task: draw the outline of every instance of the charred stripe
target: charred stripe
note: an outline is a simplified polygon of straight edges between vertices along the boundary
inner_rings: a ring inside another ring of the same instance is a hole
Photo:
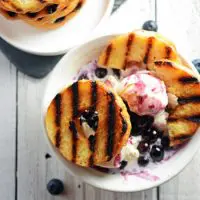
[[[110,160],[111,159],[113,155],[114,139],[115,123],[115,114],[116,110],[115,105],[115,98],[113,94],[112,93],[108,93],[108,95],[111,99],[108,105],[108,133],[107,150],[108,160]]]
[[[56,145],[55,143],[57,149],[58,148],[60,147],[61,140],[61,136],[59,128],[56,132],[55,139]]]
[[[79,101],[79,95],[78,86],[78,82],[74,82],[76,83],[73,83],[72,88],[72,102],[73,106],[72,104],[73,110],[73,117],[77,117],[78,115]]]
[[[181,136],[177,136],[173,137],[173,140],[185,140],[191,138],[191,135],[179,135]]]
[[[61,101],[62,99],[61,94],[57,94],[54,101],[55,105],[55,120],[56,126],[58,130],[56,132],[55,139],[56,143],[56,147],[59,148],[61,140],[60,130],[58,129],[60,129],[61,117]]]
[[[170,58],[172,50],[171,47],[166,46],[165,49],[166,54],[165,58],[168,59]]]
[[[126,133],[127,129],[127,123],[123,117],[124,116],[120,115],[121,116],[122,124],[122,129],[121,136],[122,136]]]
[[[77,145],[78,133],[74,122],[72,121],[70,121],[69,128],[72,133],[72,140],[73,138],[72,143],[73,143],[72,146],[72,161],[75,162],[76,161],[76,157],[77,149],[76,150]]]
[[[148,62],[149,57],[153,44],[154,38],[152,37],[150,37],[147,42],[147,46],[146,51],[143,61],[146,65]]]
[[[200,115],[195,115],[191,116],[185,118],[188,120],[196,123],[200,123]]]
[[[96,109],[97,95],[97,86],[96,81],[92,81],[91,84],[91,104],[94,111]]]
[[[173,67],[172,63],[168,61],[156,61],[153,63],[157,66],[168,66]]]
[[[104,65],[107,65],[112,51],[112,44],[111,44],[107,47],[106,51],[106,55],[105,58]]]
[[[126,46],[125,58],[123,68],[125,69],[127,65],[128,61],[128,57],[130,53],[132,44],[135,36],[132,32],[131,34],[129,34]]]
[[[192,102],[196,103],[200,102],[200,96],[192,96],[188,97],[181,97],[183,98],[179,97],[178,99],[178,103],[181,104],[194,103]]]
[[[97,86],[96,81],[92,81],[91,84],[91,102],[92,108],[91,108],[94,112],[96,109],[96,107],[97,97],[98,99],[97,94]],[[93,164],[93,158],[94,154],[93,154],[95,150],[96,138],[95,136],[90,136],[89,139],[89,143],[90,149],[92,152],[92,154],[91,154],[89,162],[90,166],[94,165]]]
[[[184,84],[194,83],[198,83],[198,79],[195,77],[182,77],[178,79],[180,80],[179,81]]]
[[[94,162],[93,154],[95,150],[96,137],[92,135],[89,137],[89,141],[90,145],[89,144],[90,148],[91,152],[92,150],[92,154],[91,154],[89,162],[90,166],[92,166]]]

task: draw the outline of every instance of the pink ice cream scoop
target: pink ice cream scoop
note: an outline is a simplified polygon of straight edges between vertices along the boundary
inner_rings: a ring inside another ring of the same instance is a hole
[[[149,115],[154,116],[158,113],[165,109],[168,103],[168,98],[165,85],[161,80],[157,78],[150,74],[150,72],[146,71],[140,71],[127,77],[123,79],[123,80],[120,87],[120,94],[123,99],[127,102],[129,107],[131,111],[136,113],[139,115]]]

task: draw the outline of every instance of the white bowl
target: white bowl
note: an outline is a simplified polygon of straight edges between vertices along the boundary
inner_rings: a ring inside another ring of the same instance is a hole
[[[65,166],[68,171],[72,174],[80,178],[85,182],[94,186],[100,188],[113,191],[132,192],[144,190],[157,186],[167,181],[176,175],[189,163],[200,146],[200,129],[197,132],[189,142],[167,161],[163,163],[159,163],[156,167],[147,170],[150,175],[151,176],[146,179],[136,176],[130,176],[126,179],[119,174],[109,175],[111,174],[105,174],[92,169],[88,169],[77,166],[70,162],[66,161],[52,145],[48,139],[46,132],[45,136],[52,149]],[[76,74],[79,69],[90,61],[98,56],[100,52],[105,46],[111,38],[112,38],[116,35],[110,35],[95,39],[77,48],[70,51],[57,65],[51,74],[47,84],[44,99],[42,111],[42,119],[44,123],[44,117],[48,106],[50,102],[56,94],[58,92],[64,87],[65,87],[71,83],[73,78]],[[191,66],[193,65],[189,62],[188,62]]]
[[[6,41],[10,44],[19,49],[26,52],[38,55],[57,55],[65,53],[71,48],[77,45],[79,45],[91,38],[95,30],[103,25],[110,15],[114,4],[114,0],[87,0],[83,7],[77,15],[70,20],[66,24],[59,28],[54,30],[44,30],[33,27],[20,20],[14,21],[8,20],[0,15],[0,37]]]

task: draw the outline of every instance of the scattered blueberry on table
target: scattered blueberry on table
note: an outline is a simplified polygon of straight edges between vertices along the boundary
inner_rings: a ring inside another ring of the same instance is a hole
[[[200,59],[194,59],[192,62],[200,74]]]
[[[155,33],[158,29],[158,27],[155,21],[151,20],[149,20],[145,22],[142,27],[144,30],[151,31],[155,31]]]
[[[52,179],[48,182],[47,187],[47,189],[51,195],[57,195],[61,194],[64,190],[64,185],[62,181],[58,179]]]

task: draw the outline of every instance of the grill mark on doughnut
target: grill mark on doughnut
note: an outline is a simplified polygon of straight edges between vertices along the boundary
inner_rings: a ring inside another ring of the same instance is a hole
[[[57,129],[55,137],[56,145],[57,148],[59,148],[61,141],[60,127],[61,119],[61,104],[62,98],[61,94],[57,94],[54,101],[55,109],[55,122]]]
[[[112,50],[113,46],[112,48],[112,44],[108,45],[108,46],[106,50],[106,54],[104,62],[104,65],[107,65],[109,61],[109,60]]]
[[[78,82],[74,82],[76,83],[73,83],[71,87],[72,93],[72,100],[73,114],[73,118],[77,117],[78,115],[79,101],[79,95],[78,86]]]
[[[33,13],[29,12],[25,14],[30,18],[34,18],[39,14],[37,13]]]
[[[155,38],[152,37],[148,38],[147,46],[145,55],[143,60],[144,64],[147,64],[148,62],[149,57],[153,44],[154,39]]]
[[[200,96],[192,96],[188,97],[179,97],[178,100],[179,105],[180,104],[185,104],[189,103],[193,102],[191,103],[196,103],[200,102]]]
[[[122,115],[120,114],[122,122],[122,129],[121,136],[122,136],[126,133],[127,129],[127,123]]]
[[[171,53],[172,51],[171,47],[166,46],[165,49],[166,54],[165,58],[168,59],[171,57]]]
[[[116,113],[114,112],[116,112],[115,103],[115,98],[113,94],[112,93],[108,93],[109,98],[110,96],[110,101],[108,105],[108,133],[107,146],[107,150],[108,160],[110,160],[111,159],[113,155],[114,139],[115,126],[116,116],[115,118]]]
[[[77,147],[78,134],[74,121],[70,121],[69,126],[69,128],[72,133],[72,162],[76,162],[76,157],[77,151],[76,147]]]
[[[198,79],[195,77],[183,77],[179,78],[179,81],[183,84],[197,83],[198,83]]]
[[[191,135],[179,135],[181,136],[177,136],[173,137],[173,140],[184,140],[192,138],[191,137]]]
[[[94,112],[96,109],[96,105],[98,96],[97,95],[97,86],[96,81],[92,81],[91,84],[91,108]],[[89,139],[89,145],[90,149],[92,152],[92,154],[91,154],[89,162],[90,166],[92,166],[94,162],[94,154],[96,141],[96,137],[94,136],[90,136]]]
[[[130,33],[128,37],[128,39],[126,45],[126,49],[124,62],[123,67],[125,69],[127,65],[128,61],[128,57],[130,53],[132,44],[133,44],[134,39],[135,35],[132,33]]]
[[[96,109],[97,95],[97,86],[96,81],[92,81],[91,84],[91,101],[92,109],[95,110]]]
[[[173,67],[172,63],[169,61],[156,61],[153,63],[157,66],[164,66]]]
[[[56,144],[55,143],[56,148],[59,148],[60,147],[61,139],[60,129],[59,128],[56,132],[55,138],[55,142]]]
[[[186,119],[193,122],[198,123],[200,123],[200,115],[191,115],[193,116],[189,116],[184,119]]]

